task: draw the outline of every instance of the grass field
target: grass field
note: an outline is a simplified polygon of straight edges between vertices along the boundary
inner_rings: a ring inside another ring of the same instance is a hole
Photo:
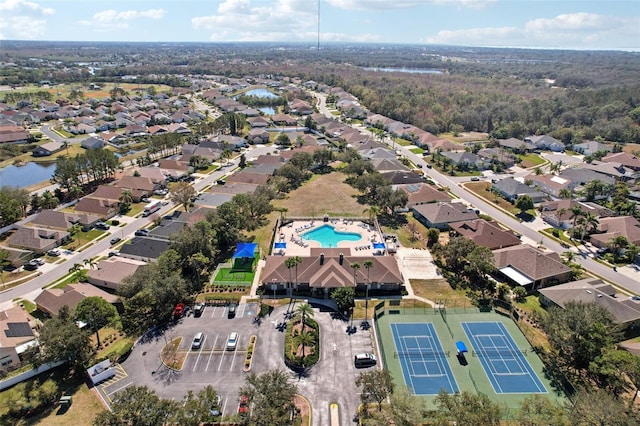
[[[93,98],[97,98],[101,99],[106,97],[110,97],[110,91],[116,86],[123,89],[127,92],[132,93],[139,91],[146,91],[146,89],[153,86],[157,92],[162,92],[170,90],[168,85],[154,84],[122,83],[115,84],[113,83],[102,83],[100,90],[90,90],[88,85],[78,84],[62,84],[51,87],[43,87],[35,85],[31,85],[15,89],[15,92],[24,93],[33,93],[43,91],[49,92],[56,97],[68,97],[72,90],[78,90],[82,91],[84,95],[84,99]]]
[[[514,215],[514,216],[521,211],[513,206],[514,205],[498,195],[492,192],[487,190],[492,185],[487,182],[471,182],[463,185],[467,190],[471,192],[502,209]]]
[[[229,282],[245,282],[252,283],[255,273],[253,272],[244,272],[232,270],[231,268],[220,268],[214,279],[214,282],[222,282],[220,283]]]
[[[539,166],[547,163],[547,160],[534,153],[530,153],[525,155],[519,155],[518,158],[519,158],[521,167],[527,168]]]

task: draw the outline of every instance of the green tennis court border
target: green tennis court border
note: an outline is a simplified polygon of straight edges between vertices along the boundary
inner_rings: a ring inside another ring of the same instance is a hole
[[[461,326],[461,322],[478,321],[491,321],[502,322],[519,348],[527,351],[526,359],[548,391],[544,396],[559,402],[570,402],[563,390],[553,384],[544,374],[544,365],[513,320],[494,312],[480,312],[477,308],[447,309],[441,314],[438,309],[417,309],[397,307],[383,307],[382,302],[376,306],[375,323],[379,352],[385,367],[391,374],[397,387],[405,385],[400,360],[394,357],[395,345],[390,324],[397,323],[431,322],[445,351],[451,350],[452,354],[447,360],[461,392],[482,393],[488,396],[492,401],[506,405],[510,411],[518,407],[522,400],[532,394],[496,394],[478,358],[466,353],[467,366],[461,365],[455,355],[456,351],[455,342],[461,340],[469,347],[472,347]],[[435,409],[435,395],[418,396],[426,401],[428,409]]]

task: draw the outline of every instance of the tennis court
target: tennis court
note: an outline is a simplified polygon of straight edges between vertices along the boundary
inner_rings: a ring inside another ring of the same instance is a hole
[[[436,395],[442,388],[449,393],[459,392],[459,389],[447,359],[450,355],[450,351],[444,351],[439,339],[432,323],[390,323],[396,350],[393,356],[399,360],[406,385],[417,395]]]
[[[528,352],[520,350],[502,322],[493,321],[489,322],[461,322],[462,327],[473,348],[472,355],[478,358],[489,380],[497,394],[514,393],[547,393],[546,389],[536,374],[526,358]]]

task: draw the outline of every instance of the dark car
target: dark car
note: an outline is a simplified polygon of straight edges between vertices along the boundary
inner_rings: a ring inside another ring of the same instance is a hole
[[[31,271],[33,271],[37,269],[39,265],[31,260],[23,265],[24,270]]]
[[[110,242],[111,245],[114,245],[121,241],[121,238],[119,237],[115,237],[111,239]]]
[[[149,232],[147,229],[140,229],[135,231],[135,236],[148,236]]]
[[[432,166],[431,164],[427,164],[426,166],[429,170],[430,168],[431,170]]]
[[[103,222],[98,222],[95,224],[95,228],[102,230],[109,230],[111,226]]]
[[[236,304],[232,304],[229,306],[228,313],[228,318],[234,318],[236,314],[237,306]]]

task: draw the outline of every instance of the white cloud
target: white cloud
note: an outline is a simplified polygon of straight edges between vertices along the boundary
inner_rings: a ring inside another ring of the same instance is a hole
[[[45,33],[47,25],[46,17],[55,14],[55,9],[43,7],[39,4],[34,2],[22,0],[6,0],[0,2],[0,39],[19,39],[28,40],[41,38]]]
[[[403,9],[424,6],[429,4],[440,5],[452,5],[459,8],[464,7],[477,9],[485,6],[498,0],[325,0],[330,5],[337,8],[351,10],[365,10],[376,11],[392,9]]]
[[[638,37],[638,28],[640,28],[640,17],[625,18],[585,13],[559,15],[553,18],[539,18],[528,21],[522,28],[516,27],[475,28],[458,30],[440,31],[434,36],[427,37],[424,41],[431,44],[444,44],[478,46],[499,46],[555,48],[560,47],[582,49],[615,49],[619,48],[632,49],[640,49],[640,41]]]
[[[141,11],[132,10],[120,11],[111,9],[101,11],[94,14],[91,20],[82,20],[78,22],[82,25],[92,27],[92,30],[96,32],[105,32],[113,30],[121,30],[130,28],[130,22],[134,20],[147,19],[158,20],[163,18],[167,12],[163,9],[152,9]]]

